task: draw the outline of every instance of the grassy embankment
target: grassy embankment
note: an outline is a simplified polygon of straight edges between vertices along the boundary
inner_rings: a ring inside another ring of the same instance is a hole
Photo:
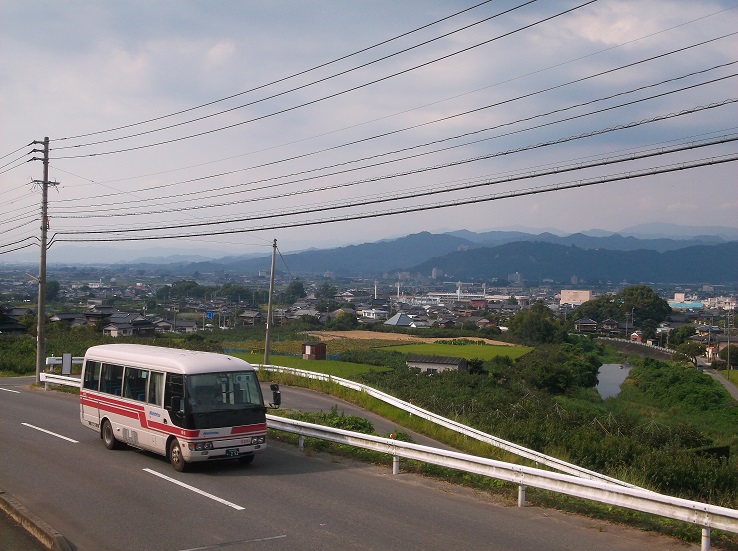
[[[556,399],[563,409],[590,411],[598,424],[609,415],[623,427],[634,422],[653,426],[655,431],[682,433],[687,426],[687,433],[701,433],[700,439],[730,446],[736,454],[735,418],[730,409],[725,410],[725,394],[702,374],[695,371],[668,368],[656,377],[658,370],[640,370],[639,385],[626,384],[620,396],[603,402],[594,391],[582,389]],[[329,384],[275,375],[279,382],[311,387],[322,392],[339,396],[394,421],[399,425],[429,436],[468,453],[519,463],[526,462],[483,444],[466,439],[358,393]],[[671,521],[530,489],[527,496],[530,502],[586,514],[590,516],[633,525],[669,534],[693,542],[700,534],[692,525]],[[492,350],[499,347],[475,346],[455,346],[427,344],[393,345],[387,348],[412,353],[489,359],[497,355],[523,355],[527,350]],[[403,469],[450,480],[514,498],[514,488],[505,483],[425,465],[403,462]],[[368,453],[336,448],[315,442],[316,449],[329,449],[388,465],[389,458],[375,457]],[[620,475],[629,482],[656,489],[632,467],[610,475]],[[738,549],[738,539],[733,535],[714,531],[713,541],[731,549]],[[314,371],[331,372],[330,364],[321,362],[306,362],[296,359],[292,366]],[[735,489],[723,488],[718,499],[719,504],[731,507],[735,502]],[[611,350],[605,357],[611,362],[623,360]],[[270,363],[282,365],[281,357],[272,357]],[[567,460],[567,453],[558,454],[547,451]],[[477,427],[492,433],[489,428]],[[663,470],[668,471],[670,466],[665,465]],[[673,469],[667,476],[674,476]]]

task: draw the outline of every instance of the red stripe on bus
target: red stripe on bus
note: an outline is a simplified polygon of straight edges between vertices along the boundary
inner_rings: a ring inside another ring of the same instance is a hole
[[[232,427],[231,434],[243,434],[266,431],[267,426],[266,423],[260,423],[258,424]]]

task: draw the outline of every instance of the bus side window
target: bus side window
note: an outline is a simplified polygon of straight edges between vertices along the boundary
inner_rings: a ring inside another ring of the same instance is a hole
[[[147,403],[161,407],[162,405],[162,390],[164,374],[160,372],[151,371],[149,381]]]
[[[101,391],[104,392],[120,396],[121,392],[123,373],[123,366],[105,363],[102,365],[101,384]]]
[[[91,390],[98,390],[99,386],[100,372],[100,362],[87,360],[84,367],[84,373],[83,388]]]
[[[124,397],[133,399],[135,400],[144,401],[146,390],[146,384],[149,372],[146,370],[135,368],[127,367],[125,371],[125,375],[123,393]]]

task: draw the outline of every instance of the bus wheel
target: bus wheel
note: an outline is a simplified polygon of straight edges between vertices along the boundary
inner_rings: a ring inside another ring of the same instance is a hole
[[[253,462],[255,458],[255,454],[251,453],[253,454],[239,456],[238,461],[243,465],[248,465],[252,463]]]
[[[173,438],[170,443],[169,448],[169,459],[172,466],[177,472],[182,472],[186,470],[186,463],[183,457],[180,445],[177,439]]]
[[[115,438],[111,423],[107,419],[103,421],[102,430],[102,437],[106,448],[110,450],[117,449],[120,447],[119,441]]]

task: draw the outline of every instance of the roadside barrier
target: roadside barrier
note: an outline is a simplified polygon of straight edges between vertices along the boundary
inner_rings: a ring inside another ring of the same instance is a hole
[[[272,415],[267,415],[268,428],[298,434],[301,446],[305,436],[387,454],[393,456],[393,474],[399,474],[399,458],[414,460],[506,481],[518,485],[518,506],[523,507],[525,503],[525,487],[533,487],[604,504],[625,508],[693,524],[702,527],[702,551],[710,550],[711,529],[719,529],[738,534],[738,511],[726,508],[664,495],[634,487],[627,487],[598,480],[586,480],[578,477],[425,446],[313,424]]]

